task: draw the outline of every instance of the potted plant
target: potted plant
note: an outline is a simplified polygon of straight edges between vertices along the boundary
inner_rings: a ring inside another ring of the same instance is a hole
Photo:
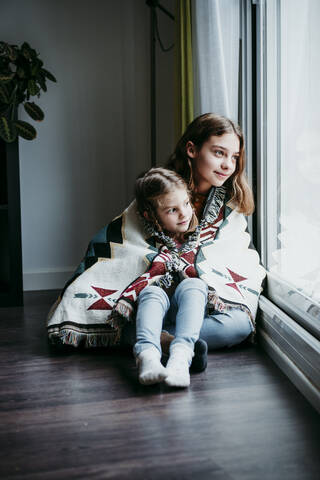
[[[5,142],[10,143],[15,141],[19,135],[28,140],[33,140],[37,133],[35,129],[30,123],[23,121],[17,119],[17,110],[19,105],[23,104],[25,110],[32,119],[36,121],[43,121],[44,114],[40,107],[29,99],[35,96],[40,97],[41,90],[47,92],[46,80],[56,82],[55,77],[47,70],[43,68],[43,63],[38,54],[26,41],[20,47],[0,41],[0,136]]]
[[[0,228],[2,241],[0,252],[0,306],[23,305],[21,237],[19,158],[18,139],[19,136],[32,141],[37,135],[35,128],[29,123],[18,119],[18,108],[22,103],[25,110],[33,120],[40,121],[44,119],[44,113],[31,99],[35,96],[39,97],[42,91],[47,92],[46,80],[56,81],[55,77],[47,70],[43,68],[43,63],[38,54],[28,43],[24,42],[20,47],[0,41]]]

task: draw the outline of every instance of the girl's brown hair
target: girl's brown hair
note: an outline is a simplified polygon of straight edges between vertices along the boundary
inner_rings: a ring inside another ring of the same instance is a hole
[[[159,231],[162,231],[162,228],[158,221],[157,214],[157,208],[160,204],[161,197],[166,194],[170,193],[174,188],[181,188],[186,190],[189,196],[191,196],[186,182],[179,174],[174,171],[162,168],[152,168],[138,177],[135,184],[135,196],[138,210],[141,216],[145,218],[145,212],[147,212],[148,221],[154,224]],[[195,213],[193,215],[188,230],[185,234],[194,231],[198,223]]]
[[[168,169],[173,170],[183,177],[191,191],[195,193],[195,183],[194,183],[192,162],[187,153],[187,143],[191,141],[199,153],[204,143],[212,136],[221,136],[225,134],[235,133],[238,137],[240,142],[240,153],[235,172],[224,184],[230,197],[229,203],[233,205],[241,213],[248,215],[252,214],[254,210],[254,205],[253,194],[246,177],[244,169],[245,167],[245,156],[244,139],[243,134],[239,126],[225,117],[216,114],[208,113],[198,117],[189,124],[185,132],[177,144],[174,152],[171,156],[166,166]]]

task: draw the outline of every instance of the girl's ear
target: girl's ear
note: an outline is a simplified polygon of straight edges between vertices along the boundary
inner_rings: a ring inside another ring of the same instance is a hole
[[[197,155],[197,150],[193,142],[192,141],[188,141],[186,145],[186,149],[187,155],[191,158],[195,158]]]

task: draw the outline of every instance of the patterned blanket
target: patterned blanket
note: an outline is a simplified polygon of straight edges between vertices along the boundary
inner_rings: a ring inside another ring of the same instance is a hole
[[[250,236],[247,231],[247,224],[244,216],[226,205],[226,192],[223,186],[211,190],[202,220],[194,233],[190,235],[185,244],[178,248],[169,238],[148,229],[137,212],[135,202],[96,235],[89,244],[86,254],[72,278],[68,282],[59,298],[49,312],[47,324],[49,340],[55,343],[89,347],[115,345],[120,342],[122,328],[126,322],[134,320],[134,312],[137,295],[147,285],[163,279],[170,282],[173,272],[182,272],[184,276],[199,276],[209,285],[208,307],[222,311],[226,309],[237,308],[247,311],[254,325],[261,284],[265,274],[257,253],[250,245]]]

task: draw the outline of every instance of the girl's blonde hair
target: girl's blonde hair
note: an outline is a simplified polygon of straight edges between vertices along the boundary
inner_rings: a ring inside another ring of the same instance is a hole
[[[245,156],[244,139],[243,134],[239,126],[225,117],[216,114],[208,113],[198,117],[189,124],[185,132],[177,144],[174,152],[169,159],[166,167],[178,173],[186,181],[191,192],[195,193],[195,187],[192,162],[187,153],[187,143],[191,141],[199,153],[204,143],[212,136],[221,136],[225,134],[234,133],[239,138],[240,144],[239,160],[237,162],[236,169],[232,176],[226,181],[224,185],[227,189],[228,194],[230,198],[229,203],[233,206],[241,213],[248,215],[252,214],[254,210],[254,205],[253,194],[246,177],[244,169],[245,167]]]
[[[160,168],[152,168],[138,177],[135,184],[135,196],[138,210],[141,216],[145,218],[145,211],[147,214],[147,220],[155,225],[156,229],[162,232],[162,228],[157,217],[157,209],[160,204],[162,196],[171,192],[176,188],[185,189],[190,198],[191,196],[187,184],[183,178],[179,174],[174,171],[158,167]],[[193,212],[193,214],[188,230],[185,234],[192,232],[198,224],[196,215]]]

